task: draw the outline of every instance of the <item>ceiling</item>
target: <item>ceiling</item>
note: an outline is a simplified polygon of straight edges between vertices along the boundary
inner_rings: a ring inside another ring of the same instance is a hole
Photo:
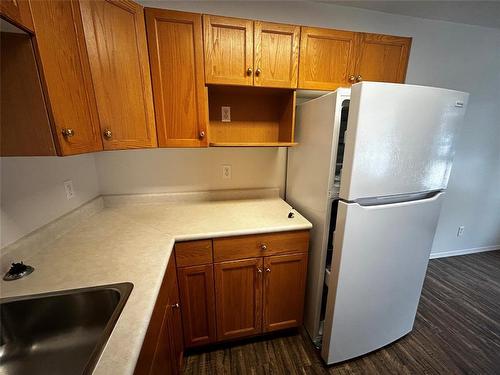
[[[476,25],[500,29],[500,0],[494,1],[407,1],[403,0],[395,1],[349,1],[321,0],[321,2],[366,9],[395,14],[460,23],[467,24]]]

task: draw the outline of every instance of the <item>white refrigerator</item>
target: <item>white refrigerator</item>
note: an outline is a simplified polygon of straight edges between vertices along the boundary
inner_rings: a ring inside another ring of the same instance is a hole
[[[362,355],[391,343],[412,330],[437,223],[451,170],[455,140],[467,106],[468,94],[445,89],[401,84],[362,82],[349,89],[340,89],[297,106],[296,140],[300,144],[288,151],[286,200],[313,223],[311,238],[304,325],[313,340],[321,349],[321,354],[327,364],[339,362]]]

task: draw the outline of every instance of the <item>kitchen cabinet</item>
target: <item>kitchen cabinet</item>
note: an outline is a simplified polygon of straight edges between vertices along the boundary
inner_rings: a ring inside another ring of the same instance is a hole
[[[175,244],[175,253],[181,300],[185,347],[190,347],[257,335],[262,333],[300,326],[302,323],[309,234],[308,230],[220,238],[205,240],[182,242]]]
[[[182,314],[184,337],[184,342],[186,347],[193,347],[208,344],[216,341],[215,303],[213,264],[207,264],[201,265],[178,268],[177,272],[179,283],[179,287],[182,306],[181,310]]]
[[[300,26],[271,23],[259,21],[254,21],[254,65],[255,69],[254,76],[254,85],[268,87],[297,88],[299,53],[300,31]]]
[[[27,31],[32,32],[34,31],[34,27],[29,4],[27,0],[2,0],[0,3],[0,15],[14,24],[22,28]]]
[[[52,138],[51,127],[45,102],[30,35],[26,33],[1,32],[0,49],[1,62],[0,67],[0,111],[1,115],[0,128],[0,156],[48,156],[57,154]]]
[[[74,1],[31,1],[31,8],[36,36],[34,42],[43,86],[45,90],[47,107],[53,130],[54,141],[59,155],[69,155],[102,150],[102,144],[99,128],[99,120],[85,42],[83,35],[83,27],[78,3]]]
[[[204,83],[202,26],[201,14],[147,8],[145,12],[152,79],[158,141],[159,147],[208,147],[207,124],[207,101]]]
[[[210,84],[245,85],[249,86],[253,85],[253,21],[249,20],[234,18],[208,15],[203,15],[204,41],[205,71],[205,83]]]
[[[351,84],[350,78],[354,73],[357,42],[357,36],[355,32],[339,30],[307,27],[302,27],[301,32],[300,58],[299,73],[299,81],[298,86],[302,89],[333,90],[342,86],[347,86]]]
[[[303,306],[307,267],[307,253],[301,253],[264,257],[264,295],[263,332],[269,332],[302,325],[303,315]]]
[[[131,1],[123,0],[112,1],[108,0],[81,0],[80,3],[84,32],[103,139],[104,150],[157,147],[157,142],[153,105],[151,82],[143,6]]]
[[[262,294],[263,262],[262,258],[253,258],[217,263],[214,264],[215,272],[216,306],[217,326],[217,340],[221,341],[236,338],[255,335],[262,331]]]
[[[297,88],[297,83],[300,30],[299,26],[272,23],[234,18],[204,15],[205,80],[207,84],[217,84],[289,88]]]
[[[406,74],[411,44],[411,38],[401,37],[386,35],[362,33],[360,37],[360,43],[356,60],[356,67],[355,69],[356,81],[364,80],[369,81],[404,83]]]
[[[138,375],[154,375],[179,374],[182,366],[183,349],[182,334],[181,335],[182,327],[175,261],[173,256],[168,264],[164,278],[152,315],[134,373]]]

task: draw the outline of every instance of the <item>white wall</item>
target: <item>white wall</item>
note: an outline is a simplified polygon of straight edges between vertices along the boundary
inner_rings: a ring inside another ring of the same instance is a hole
[[[458,143],[456,157],[449,184],[448,193],[444,204],[433,247],[433,253],[472,248],[500,246],[500,30],[446,22],[420,19],[322,3],[300,2],[267,2],[189,1],[185,2],[171,1],[141,1],[146,5],[165,8],[289,23],[407,36],[413,37],[413,41],[406,83],[429,85],[465,91],[471,94],[465,125]],[[460,224],[465,226],[465,234],[459,238],[455,235]]]
[[[0,247],[4,247],[12,242],[99,195],[99,187],[93,154],[60,158],[56,157],[8,157],[0,158],[1,181],[0,234]],[[75,196],[67,201],[63,183],[67,180],[72,180],[74,186]]]
[[[282,195],[285,181],[286,150],[281,148],[210,148],[206,149],[170,149],[148,150],[134,150],[107,152],[95,154],[97,168],[102,194],[143,193],[150,193],[228,189],[249,188],[279,187]],[[232,165],[232,179],[222,179],[222,165]]]

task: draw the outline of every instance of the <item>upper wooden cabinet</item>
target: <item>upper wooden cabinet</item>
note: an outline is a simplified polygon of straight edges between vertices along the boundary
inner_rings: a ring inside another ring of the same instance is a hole
[[[104,149],[118,149],[156,147],[157,143],[153,105],[151,83],[143,7],[134,2],[126,0],[81,0],[80,4],[86,42],[103,138]]]
[[[245,85],[253,85],[253,21],[242,19],[207,15],[203,15],[204,31],[205,75],[205,83],[212,84]]]
[[[39,66],[46,93],[46,99],[53,128],[53,133],[56,147],[60,155],[69,155],[102,150],[102,144],[99,132],[99,121],[85,42],[83,36],[82,23],[78,3],[73,1],[31,1],[31,7],[36,36],[34,40],[39,59]]]
[[[299,53],[300,31],[300,27],[297,26],[255,21],[254,26],[254,65],[255,69],[254,76],[254,85],[258,86],[273,87],[296,88],[297,84]]]
[[[207,102],[204,84],[202,25],[202,19],[200,14],[171,11],[147,8],[145,12],[153,87],[158,143],[160,147],[208,147],[207,126]]]
[[[307,89],[328,90],[332,90],[342,86],[350,85],[350,76],[354,75],[355,60],[356,52],[356,33],[347,31],[306,27],[302,27],[301,34],[299,78],[299,88]]]
[[[356,61],[356,81],[362,81],[360,80],[387,82],[404,83],[406,74],[411,44],[411,38],[400,37],[387,35],[373,34],[365,33],[360,36],[360,44],[358,54]]]
[[[0,15],[1,15],[10,21],[28,31],[34,32],[34,27],[29,4],[27,0],[0,0]]]
[[[400,37],[376,34],[359,33],[347,31],[302,27],[301,34],[299,77],[299,88],[305,89],[333,90],[339,87],[346,87],[363,80],[400,83],[404,82],[408,62],[411,38]]]

